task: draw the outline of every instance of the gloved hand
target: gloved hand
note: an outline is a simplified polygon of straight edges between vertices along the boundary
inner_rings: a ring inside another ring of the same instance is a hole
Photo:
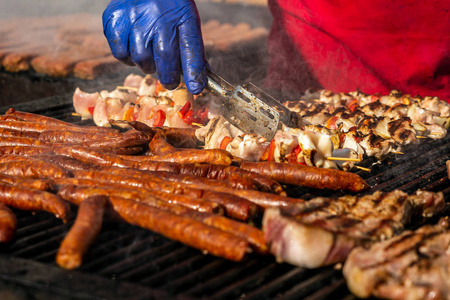
[[[206,72],[207,63],[204,54],[204,49],[200,25],[200,20],[196,6],[193,0],[112,0],[103,13],[103,25],[104,33],[108,41],[114,57],[127,64],[137,66],[145,73],[150,74],[156,71],[159,81],[168,89],[174,89],[179,85],[181,72],[184,76],[185,82],[189,91],[194,94],[200,93],[204,88],[207,81]]]

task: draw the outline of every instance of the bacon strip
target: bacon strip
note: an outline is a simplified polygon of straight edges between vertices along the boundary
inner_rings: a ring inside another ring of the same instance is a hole
[[[107,197],[101,196],[95,196],[85,199],[79,206],[77,216],[73,225],[61,243],[56,256],[56,261],[58,265],[66,269],[74,269],[79,267],[82,263],[83,257],[100,232],[101,230],[104,212],[107,202]]]
[[[17,219],[15,215],[5,204],[1,203],[0,204],[0,243],[4,243],[9,242],[14,238],[17,228]]]

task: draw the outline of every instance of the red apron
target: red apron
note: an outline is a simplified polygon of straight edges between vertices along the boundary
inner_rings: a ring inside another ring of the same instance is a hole
[[[360,1],[345,0],[268,0],[274,20],[269,39],[269,49],[271,60],[265,87],[304,90],[315,83],[335,92],[346,92],[357,90],[367,93],[380,93],[385,94],[394,89],[414,95],[427,96],[436,96],[450,102],[450,2],[446,0],[416,1],[402,0],[385,1],[371,0]],[[309,75],[304,74],[309,71]]]

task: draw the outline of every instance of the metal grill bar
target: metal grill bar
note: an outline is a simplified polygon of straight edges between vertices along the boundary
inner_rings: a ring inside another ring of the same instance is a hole
[[[235,263],[203,254],[196,250],[165,238],[157,234],[126,224],[105,223],[101,232],[85,258],[83,265],[77,272],[67,272],[57,267],[53,262],[60,242],[71,224],[62,224],[60,220],[45,212],[35,213],[17,211],[19,225],[16,240],[8,245],[0,245],[1,253],[7,254],[0,257],[0,279],[26,286],[31,286],[70,298],[89,299],[110,298],[119,299],[123,296],[131,299],[137,293],[137,298],[222,299],[238,298],[251,299],[355,299],[348,291],[340,270],[330,267],[317,270],[309,270],[276,263],[273,257],[252,256],[243,262]],[[449,181],[446,172],[445,161],[450,159],[450,135],[443,140],[427,141],[407,148],[404,155],[392,155],[387,162],[373,165],[376,161],[373,157],[362,162],[362,166],[372,168],[370,172],[358,170],[357,174],[366,179],[373,187],[371,191],[401,189],[411,193],[419,188],[435,191],[442,191],[447,199],[450,195]],[[15,109],[43,114],[79,125],[93,125],[92,121],[84,120],[72,115],[71,94],[19,105]],[[292,188],[287,191],[290,195],[307,199],[317,196],[340,196],[341,192],[319,191],[306,188]],[[51,279],[42,278],[50,273]],[[74,284],[73,278],[80,281]],[[31,273],[38,274],[32,278]]]

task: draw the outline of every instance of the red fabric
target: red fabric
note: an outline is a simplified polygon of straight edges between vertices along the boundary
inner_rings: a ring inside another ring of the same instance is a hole
[[[315,78],[325,88],[337,92],[345,92],[357,90],[367,93],[387,93],[393,89],[414,95],[427,96],[435,96],[450,101],[450,2],[446,0],[416,1],[402,0],[385,1],[373,0],[356,1],[349,0],[269,0],[274,21],[269,40],[269,50],[272,58],[266,84],[273,87],[280,86],[280,74],[288,74],[289,88],[297,84],[302,89],[302,79],[292,75],[301,58],[308,64],[311,74],[310,78]],[[292,45],[291,49],[282,49],[285,43]]]

